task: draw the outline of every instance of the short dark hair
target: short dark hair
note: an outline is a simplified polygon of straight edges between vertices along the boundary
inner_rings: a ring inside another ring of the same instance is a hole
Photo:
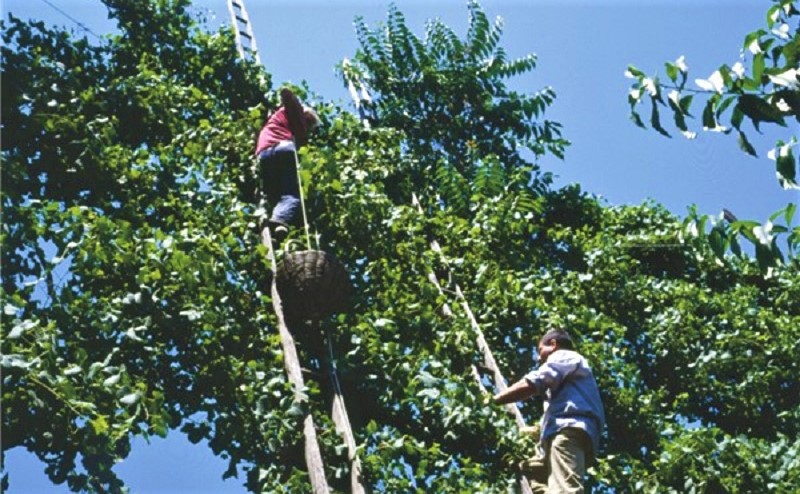
[[[547,331],[544,336],[540,340],[540,342],[546,342],[552,340],[556,340],[558,348],[568,349],[570,350],[574,348],[574,343],[572,338],[566,330],[559,328],[554,328]]]

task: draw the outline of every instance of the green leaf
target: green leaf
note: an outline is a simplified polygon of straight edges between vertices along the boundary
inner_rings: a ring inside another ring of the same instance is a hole
[[[677,81],[677,78],[679,70],[675,64],[669,62],[665,62],[666,72],[671,81],[674,83]]]
[[[119,382],[121,378],[121,374],[118,373],[111,376],[107,378],[102,382],[103,386],[108,387],[114,386],[119,383]]]
[[[741,81],[741,87],[744,91],[755,92],[759,91],[761,87],[761,83],[753,79],[748,77],[744,77]]]
[[[744,132],[740,131],[738,133],[738,142],[741,149],[746,152],[752,156],[757,157],[757,154],[754,148],[748,140]]]
[[[776,4],[770,7],[767,12],[766,17],[766,21],[767,25],[770,29],[774,27],[776,19],[777,19],[779,14],[782,7],[780,3],[776,3]]]
[[[754,228],[760,227],[761,225],[759,222],[751,220],[740,220],[732,223],[731,226],[732,230],[745,237],[752,242],[756,244],[757,240],[753,232]]]
[[[717,123],[714,117],[714,109],[715,99],[711,98],[707,102],[704,108],[702,119],[703,126],[709,129],[713,129],[717,127]]]
[[[735,129],[740,130],[742,121],[744,117],[744,113],[740,110],[738,104],[737,104],[732,111],[731,122],[732,125]]]
[[[693,95],[689,95],[680,98],[680,105],[682,112],[686,115],[690,115],[690,114],[689,110],[694,97]]]
[[[779,218],[787,213],[788,207],[787,205],[787,207],[777,211],[770,215],[768,219],[770,222],[774,222]],[[792,222],[788,221],[787,220],[787,224],[790,224]],[[791,202],[788,206],[792,206]]]
[[[645,124],[643,122],[640,115],[637,112],[633,111],[630,114],[630,119],[639,127],[645,129],[647,128]]]
[[[90,423],[95,434],[95,435],[100,436],[104,435],[109,429],[109,426],[105,416],[103,415],[99,415],[90,421]]]
[[[739,101],[737,107],[749,118],[757,129],[759,123],[763,121],[775,123],[782,126],[786,126],[784,119],[779,111],[760,97],[747,94],[739,97]]]
[[[689,131],[684,117],[685,113],[680,105],[680,101],[679,97],[677,103],[672,98],[668,98],[668,106],[672,109],[675,123],[676,127],[683,131]]]
[[[716,118],[719,119],[720,117],[725,111],[736,99],[735,97],[731,96],[723,99],[721,103],[718,106],[715,111]]]
[[[734,235],[733,234],[730,238],[730,248],[732,253],[737,257],[741,258],[742,256],[742,251],[738,238]]]
[[[715,255],[720,259],[724,259],[725,249],[725,239],[722,233],[719,228],[713,228],[710,232],[708,236],[708,241],[711,248]]]
[[[646,77],[645,76],[645,74],[641,71],[632,65],[628,65],[627,70],[629,72],[634,76],[638,78]]]
[[[126,395],[119,399],[120,403],[125,404],[123,405],[129,406],[134,404],[139,401],[141,397],[139,393],[135,392]]]
[[[651,117],[650,121],[652,128],[659,132],[661,134],[667,137],[671,137],[671,135],[665,130],[661,124],[659,115],[658,106],[657,100],[653,97],[651,97]]]
[[[760,31],[756,31],[747,34],[744,39],[744,42],[741,48],[743,52],[747,51],[752,43],[757,40],[761,36],[762,32]]]
[[[30,320],[24,320],[20,321],[13,326],[11,330],[6,336],[6,338],[11,339],[15,339],[19,338],[26,332],[38,326],[39,322]]]
[[[753,57],[752,68],[752,78],[757,84],[761,84],[764,77],[765,61],[765,57],[763,53],[759,53]]]
[[[755,247],[756,257],[757,262],[761,271],[765,272],[771,267],[776,265],[778,260],[770,248],[760,243],[756,243]]]
[[[682,131],[688,131],[688,127],[686,123],[684,115],[679,111],[673,111],[675,126]]]
[[[427,388],[417,393],[417,397],[427,398],[433,400],[438,399],[441,393],[438,389],[434,388]]]
[[[781,156],[782,153],[777,153],[776,162],[776,170],[781,180],[786,182],[787,185],[792,186],[796,185],[796,175],[797,167],[791,148],[786,153]]]
[[[794,217],[795,211],[796,213],[797,204],[793,203],[789,203],[785,209],[785,217],[786,223],[787,225],[791,225]]]

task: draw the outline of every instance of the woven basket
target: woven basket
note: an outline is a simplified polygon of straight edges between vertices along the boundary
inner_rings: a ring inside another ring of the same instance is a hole
[[[285,255],[277,269],[276,284],[281,297],[284,314],[287,321],[294,322],[311,320],[318,321],[338,312],[343,312],[349,310],[349,300],[352,290],[348,274],[342,264],[332,254],[317,250],[294,251]]]

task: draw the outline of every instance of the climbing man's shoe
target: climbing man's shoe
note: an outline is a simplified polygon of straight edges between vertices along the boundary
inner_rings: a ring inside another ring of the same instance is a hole
[[[274,240],[279,243],[283,241],[288,235],[289,231],[288,227],[284,225],[278,225],[272,227],[272,236]]]

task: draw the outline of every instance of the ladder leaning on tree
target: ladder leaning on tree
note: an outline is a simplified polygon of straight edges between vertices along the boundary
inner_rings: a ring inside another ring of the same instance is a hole
[[[260,57],[258,52],[255,38],[249,18],[248,14],[244,6],[243,0],[228,0],[228,9],[230,14],[235,37],[236,46],[240,57],[243,60],[253,61],[257,65],[261,65]]]
[[[293,336],[284,316],[284,309],[277,286],[278,269],[269,228],[264,226],[261,233],[262,242],[267,248],[272,271],[277,275],[273,276],[271,291],[273,307],[277,317],[287,375],[295,391],[295,400],[300,402],[306,399],[303,390],[305,386]],[[336,371],[335,362],[331,340],[327,335],[330,359],[330,370],[333,388],[332,418],[337,431],[346,444],[351,465],[351,493],[356,494],[364,494],[366,490],[361,481],[362,468],[356,449],[356,445]],[[314,494],[328,494],[330,490],[325,477],[324,466],[311,411],[306,411],[303,423],[305,442],[305,460]],[[228,0],[228,6],[234,31],[237,50],[242,60],[261,64],[251,23],[244,5],[244,0]],[[304,211],[304,223],[306,223],[306,235],[308,240],[307,222]]]

